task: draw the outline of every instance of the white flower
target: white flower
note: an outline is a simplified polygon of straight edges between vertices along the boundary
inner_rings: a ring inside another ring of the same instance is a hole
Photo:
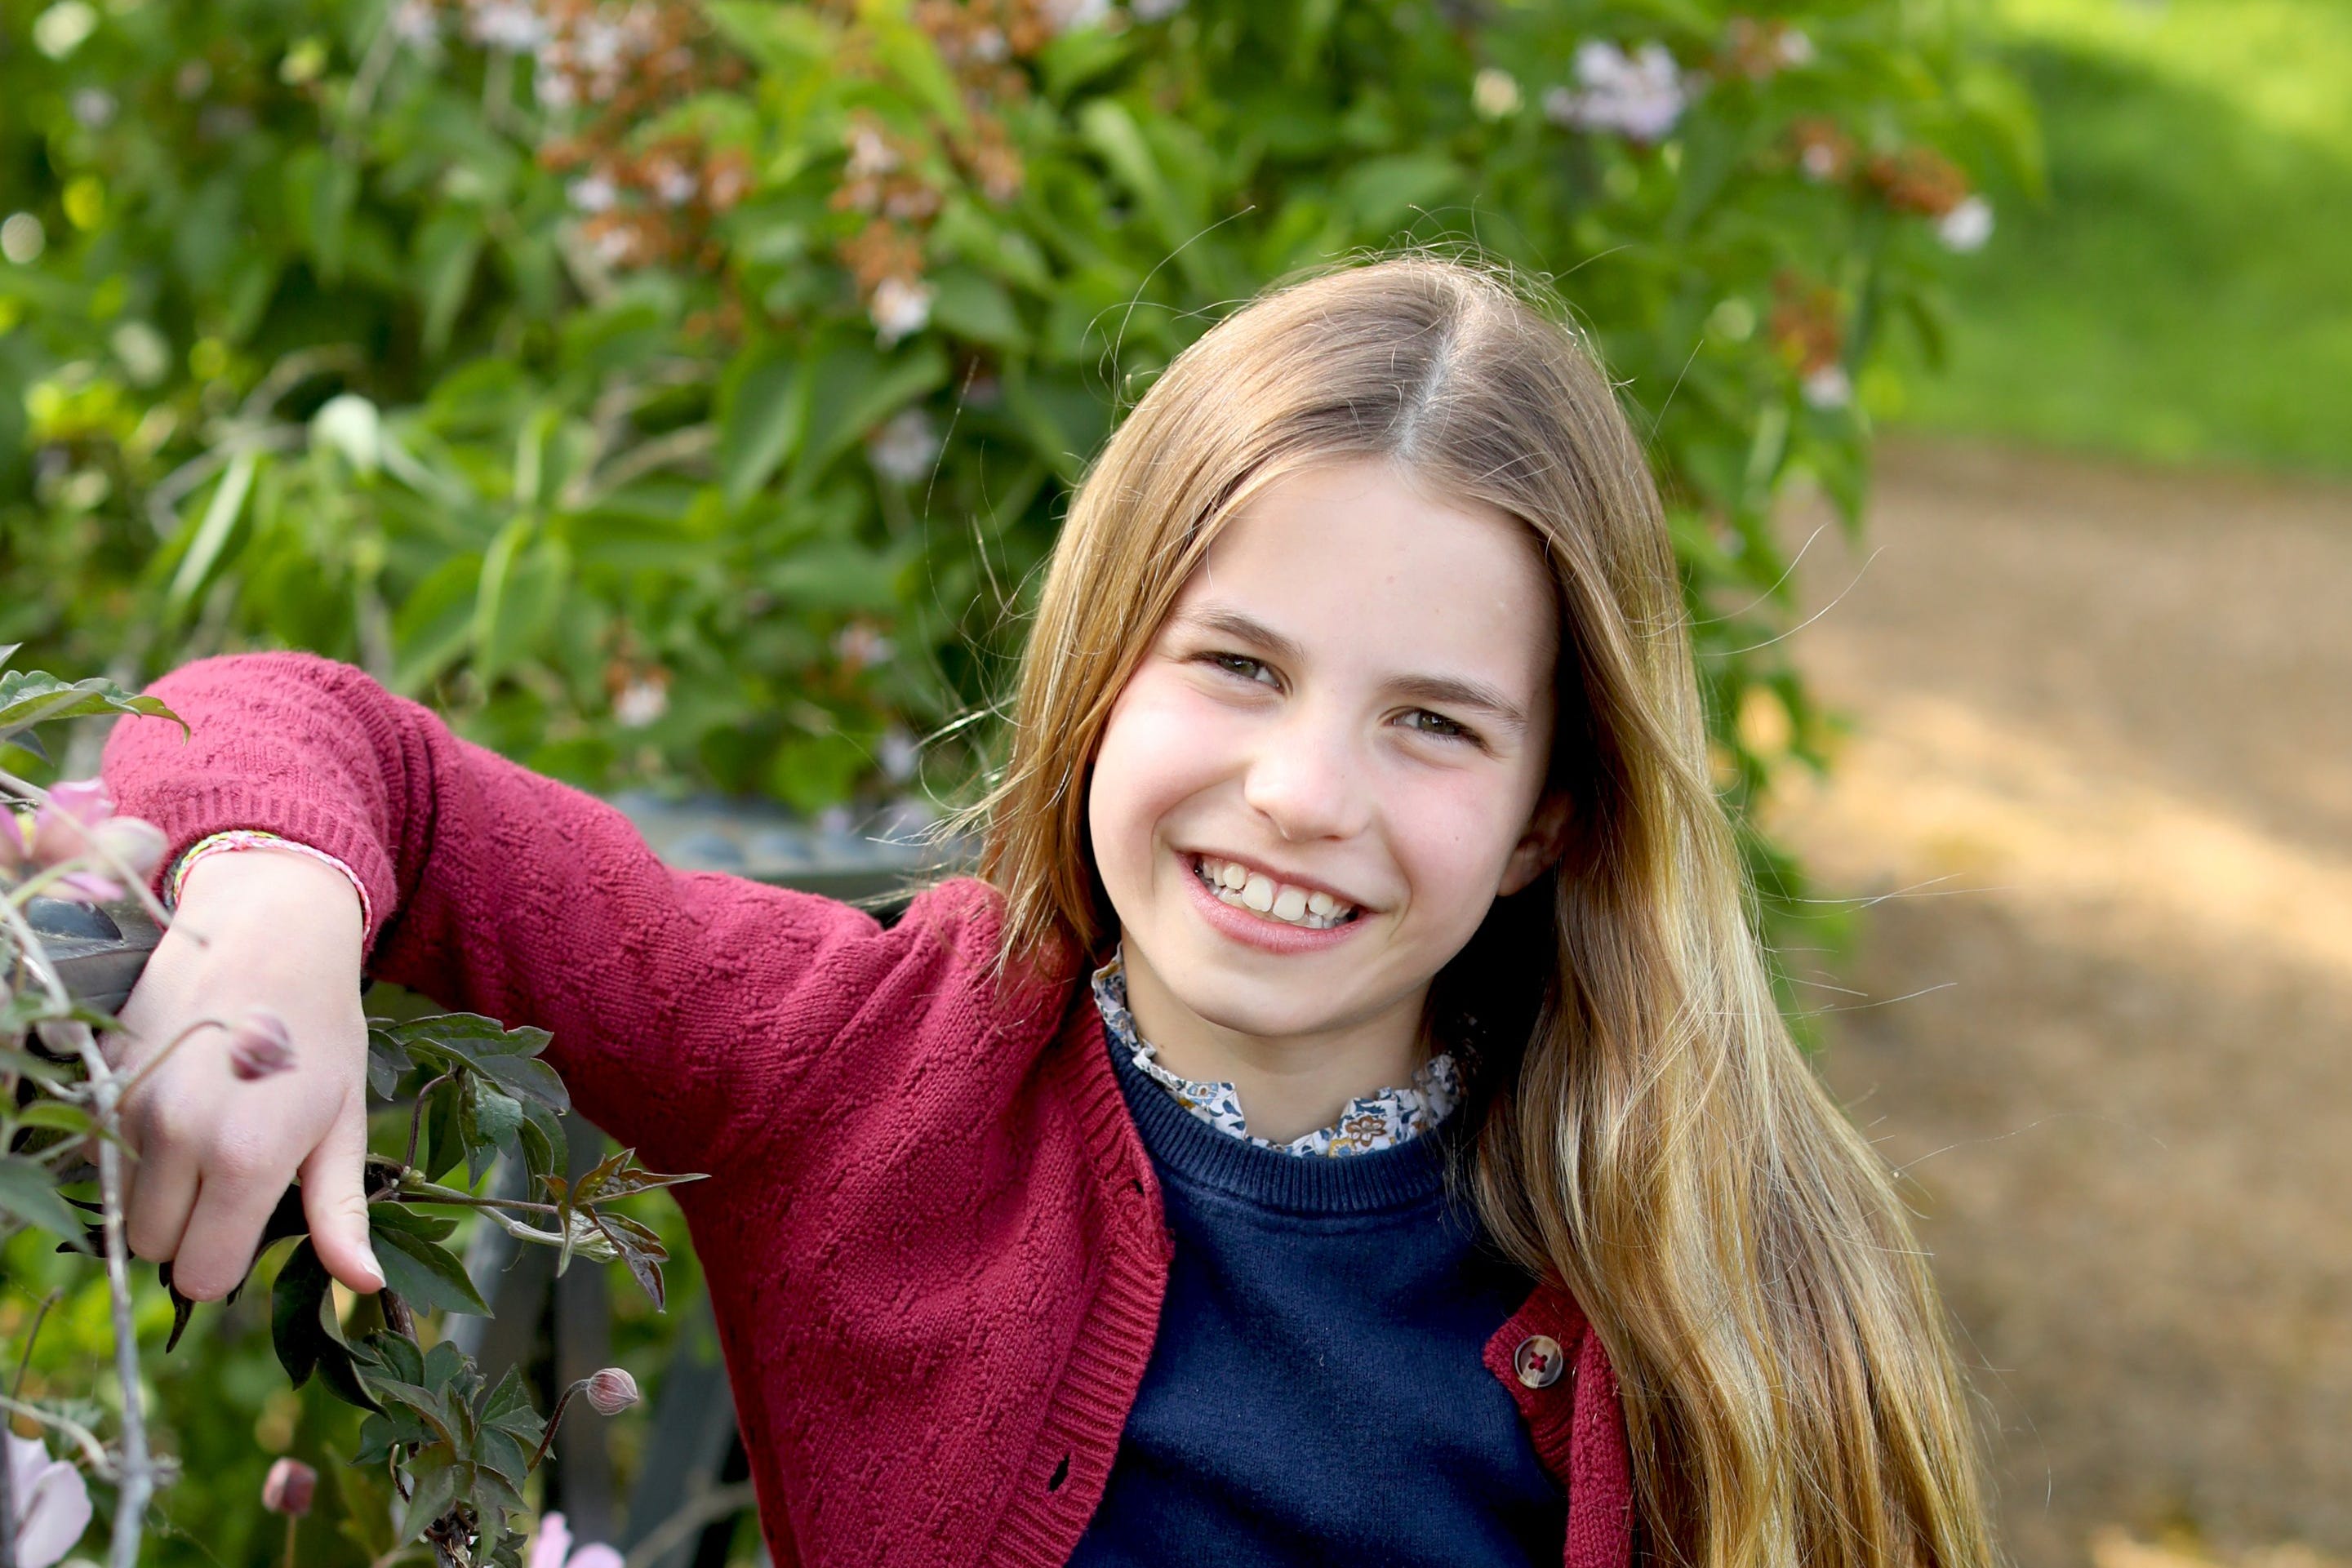
[[[541,61],[534,74],[533,88],[535,99],[541,108],[552,110],[562,110],[574,106],[578,96],[570,75]]]
[[[1492,67],[1479,69],[1474,78],[1471,96],[1475,111],[1483,119],[1499,120],[1516,112],[1521,105],[1522,96],[1518,81],[1508,72]]]
[[[623,225],[615,225],[597,232],[592,242],[592,251],[598,262],[607,267],[618,267],[627,264],[635,256],[637,250],[637,238],[634,229]]]
[[[1807,34],[1795,27],[1789,27],[1782,30],[1777,37],[1777,52],[1782,68],[1796,68],[1811,64],[1817,57],[1816,48]]]
[[[113,96],[103,89],[92,87],[86,87],[75,90],[69,99],[71,112],[76,121],[87,129],[101,130],[113,120],[117,109],[117,102]]]
[[[877,628],[863,621],[854,621],[841,629],[834,640],[834,651],[845,666],[853,671],[887,664],[895,655],[895,643]]]
[[[609,73],[621,66],[628,35],[623,27],[609,21],[593,17],[582,25],[573,43],[578,63],[585,70],[595,73]]]
[[[84,0],[61,0],[37,16],[32,26],[32,38],[39,51],[54,60],[61,60],[79,47],[95,30],[99,22],[98,11]]]
[[[1009,55],[1010,45],[1002,30],[993,26],[983,26],[973,34],[968,45],[968,52],[973,57],[984,63],[998,63]]]
[[[468,0],[465,28],[467,38],[485,47],[521,53],[535,52],[548,38],[548,28],[535,7],[526,0]]]
[[[885,731],[879,740],[877,759],[885,777],[894,782],[904,782],[914,775],[920,760],[920,745],[907,730],[894,727]]]
[[[361,394],[344,392],[331,399],[311,416],[310,438],[313,447],[338,452],[359,474],[373,474],[381,466],[385,444],[380,412],[374,403]]]
[[[1990,203],[1980,195],[1969,195],[1958,203],[1937,223],[1937,236],[1946,247],[1957,253],[1969,253],[1979,250],[1989,240],[1994,229],[1994,214]]]
[[[1646,43],[1632,57],[1612,42],[1594,40],[1580,46],[1574,64],[1580,91],[1555,87],[1544,98],[1546,114],[1559,124],[1589,131],[1612,131],[1641,142],[1657,142],[1672,130],[1690,100],[1685,82],[1671,54],[1658,42]]]
[[[1042,8],[1050,26],[1057,33],[1097,26],[1106,19],[1111,8],[1109,0],[1045,0]]]
[[[698,181],[691,172],[675,161],[665,159],[656,162],[652,168],[651,178],[654,193],[665,205],[681,206],[694,196],[698,189]]]
[[[1186,0],[1130,0],[1129,10],[1138,21],[1150,24],[1164,21],[1184,9]]]
[[[667,709],[667,674],[656,671],[652,678],[633,677],[614,702],[614,720],[623,728],[634,729],[646,727],[663,716]]]
[[[440,37],[440,26],[436,7],[427,0],[401,0],[391,15],[390,25],[395,37],[405,46],[423,51],[430,51],[437,47]]]
[[[118,327],[109,339],[116,357],[135,386],[149,387],[160,383],[171,371],[173,361],[170,343],[158,329],[144,321],[130,320]]]
[[[886,349],[929,325],[933,290],[924,283],[894,277],[884,278],[875,290],[868,311],[877,329],[877,342]]]
[[[567,189],[567,197],[573,209],[585,214],[598,214],[612,209],[617,198],[617,192],[611,181],[601,174],[592,174],[572,182]]]
[[[15,1557],[19,1568],[51,1568],[78,1543],[92,1518],[92,1507],[80,1472],[70,1462],[50,1459],[42,1442],[6,1433],[11,1494],[16,1516]]]
[[[1850,377],[1842,365],[1831,364],[1806,375],[1801,384],[1801,393],[1807,403],[1815,408],[1828,410],[1846,407],[1852,402],[1853,388]]]
[[[866,441],[866,451],[872,465],[883,478],[904,486],[926,477],[941,446],[929,414],[919,406],[909,406],[880,425]]]
[[[849,152],[844,171],[853,180],[892,172],[899,166],[899,158],[877,129],[869,124],[854,124],[847,134]]]
[[[39,258],[46,247],[45,229],[37,216],[27,212],[18,212],[0,222],[0,256],[16,265],[29,265]]]
[[[1826,141],[1807,141],[1800,155],[1801,167],[1807,177],[1814,183],[1825,183],[1838,174],[1841,161],[1837,148]]]

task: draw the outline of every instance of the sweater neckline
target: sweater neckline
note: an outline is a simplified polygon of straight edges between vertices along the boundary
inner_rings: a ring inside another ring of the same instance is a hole
[[[1447,1155],[1460,1115],[1452,1113],[1429,1132],[1387,1148],[1342,1155],[1313,1156],[1270,1149],[1221,1131],[1194,1115],[1116,1049],[1088,995],[1086,1009],[1093,1047],[1108,1058],[1148,1153],[1170,1176],[1252,1206],[1295,1215],[1363,1216],[1426,1205],[1444,1194]]]

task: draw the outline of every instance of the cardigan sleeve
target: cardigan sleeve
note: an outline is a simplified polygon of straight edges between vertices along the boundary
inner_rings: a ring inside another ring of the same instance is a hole
[[[619,810],[458,737],[428,708],[392,694],[359,669],[304,653],[215,657],[183,666],[148,687],[190,727],[139,716],[119,720],[103,753],[102,772],[121,811],[154,821],[167,836],[166,869],[199,840],[233,828],[270,831],[340,860],[367,889],[364,970],[457,1009],[552,1031],[548,1054],[584,1114],[659,1168],[709,1170],[776,1104],[810,1058],[846,1025],[877,979],[877,925],[867,915],[835,902],[713,873],[681,873],[665,865]]]

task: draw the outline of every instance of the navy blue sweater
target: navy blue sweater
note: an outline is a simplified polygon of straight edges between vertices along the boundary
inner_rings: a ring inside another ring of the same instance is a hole
[[[1564,1552],[1565,1495],[1539,1463],[1513,1400],[1481,1361],[1486,1343],[1528,1296],[1529,1278],[1486,1246],[1466,1198],[1448,1196],[1444,1155],[1454,1122],[1387,1150],[1339,1157],[1301,1156],[1262,1148],[1207,1125],[1112,1047],[1120,1082],[1161,1184],[1175,1249],[1159,1333],[1100,1506],[1070,1562],[1084,1568],[1181,1563],[1187,1568],[1298,1563],[1559,1564]]]

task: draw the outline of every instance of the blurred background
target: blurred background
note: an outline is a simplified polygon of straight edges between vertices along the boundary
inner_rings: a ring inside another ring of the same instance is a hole
[[[626,801],[679,859],[788,880],[936,818],[980,777],[1029,580],[1090,452],[1160,367],[1234,303],[1295,270],[1415,243],[1505,262],[1580,322],[1617,376],[1665,487],[1706,667],[1721,788],[1740,814],[1787,999],[1834,1087],[1907,1177],[1983,1403],[2007,1543],[2022,1564],[2352,1563],[2352,1142],[2336,1134],[2352,1073],[2352,14],[2336,0],[0,0],[0,636],[22,667],[139,684],[203,653],[292,645],[353,661],[523,763]],[[567,1438],[544,1499],[643,1565],[754,1559],[698,1286],[673,1212],[646,1210],[682,1254],[667,1314],[582,1268],[561,1286],[505,1270],[492,1326],[438,1325],[541,1380],[617,1358],[646,1385],[654,1408]],[[160,1502],[159,1563],[237,1562],[273,1548],[255,1500],[272,1457],[301,1454],[327,1476],[305,1559],[363,1563],[379,1552],[365,1496],[337,1480],[352,1413],[278,1373],[258,1290],[162,1355],[169,1302],[147,1300],[152,1391],[191,1475]],[[25,1234],[0,1251],[0,1335],[12,1365],[43,1293],[63,1293],[26,1373],[29,1391],[105,1402],[103,1293]],[[13,767],[44,780],[93,770],[96,729]]]

